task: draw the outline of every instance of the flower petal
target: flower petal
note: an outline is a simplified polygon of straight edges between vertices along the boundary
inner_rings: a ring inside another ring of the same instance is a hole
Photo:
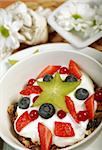
[[[11,36],[8,38],[7,39],[6,44],[7,48],[16,49],[20,47],[20,43],[19,42],[15,37]]]
[[[23,16],[23,24],[28,27],[31,27],[32,25],[32,19],[30,15],[26,13],[27,14],[23,14],[22,18]]]
[[[26,39],[25,38],[22,34],[18,33],[15,33],[15,37],[18,39],[20,43],[25,42]]]
[[[72,15],[77,13],[77,5],[76,4],[78,3],[73,2],[69,2],[68,7],[67,7],[70,14]]]
[[[24,3],[19,1],[20,2],[17,2],[7,7],[6,10],[14,14],[18,14],[20,13],[24,14],[22,13],[27,13],[27,7]]]
[[[7,26],[11,25],[11,22],[12,22],[12,15],[5,10],[5,9],[0,9],[0,18],[2,18],[2,22],[3,24],[2,25],[6,25]],[[0,24],[1,25],[1,24]]]
[[[93,18],[95,14],[95,9],[91,8],[89,4],[85,3],[79,3],[77,6],[77,13],[81,15],[83,17],[89,19],[93,19]],[[87,12],[89,13],[86,13]]]
[[[21,21],[14,21],[12,24],[12,31],[15,32],[19,31],[22,27],[23,26],[23,22]]]
[[[5,40],[1,35],[0,37],[0,54],[1,56],[3,52],[4,53],[5,41]]]

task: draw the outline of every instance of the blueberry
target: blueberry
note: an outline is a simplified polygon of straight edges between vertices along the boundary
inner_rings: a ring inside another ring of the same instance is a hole
[[[30,99],[28,97],[24,97],[22,98],[21,98],[20,102],[18,104],[19,108],[23,109],[27,109],[29,107],[30,103]]]
[[[39,109],[39,114],[42,118],[47,119],[51,118],[55,113],[55,109],[53,105],[49,103],[45,103],[41,105]]]
[[[67,76],[65,80],[65,82],[76,82],[77,80],[77,78],[73,75],[71,74]]]
[[[46,74],[43,79],[43,81],[48,82],[52,80],[53,78],[53,76],[49,74]]]
[[[75,97],[80,100],[84,100],[89,96],[89,92],[85,89],[84,88],[81,88],[77,89],[75,93]]]

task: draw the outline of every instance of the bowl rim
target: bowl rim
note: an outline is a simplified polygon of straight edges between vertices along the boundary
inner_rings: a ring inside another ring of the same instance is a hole
[[[66,51],[67,50],[55,50],[51,51],[45,51],[40,53],[36,53],[35,55],[28,56],[28,57],[20,61],[8,70],[0,80],[0,84],[1,84],[7,75],[8,74],[13,70],[15,70],[17,66],[19,66],[21,64],[27,62],[25,61],[30,61],[28,60],[33,58],[33,60],[35,56],[36,58],[36,55],[43,55],[47,53],[53,53],[57,52],[57,53],[61,52],[72,53],[77,54],[81,56],[81,55],[88,58],[89,59],[95,63],[101,68],[102,68],[102,64],[100,63],[96,60],[90,56],[87,55],[81,52],[73,50],[74,51],[70,50]],[[95,137],[96,134],[101,130],[102,126],[102,121],[99,126],[88,136],[82,140],[77,143],[74,144],[68,147],[66,148],[68,149],[64,148],[64,149],[62,147],[62,150],[65,150],[65,149],[68,150],[76,148],[79,146],[80,146],[85,143],[93,137]],[[24,149],[20,147],[16,144],[12,142],[12,143],[8,140],[10,139],[6,137],[0,129],[0,137],[8,144],[12,147],[16,148],[17,149],[22,150]],[[24,148],[28,150],[30,149],[26,148]]]

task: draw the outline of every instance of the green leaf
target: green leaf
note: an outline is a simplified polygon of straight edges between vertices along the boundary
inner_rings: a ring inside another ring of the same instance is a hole
[[[35,54],[39,52],[39,49],[38,49],[34,51],[33,54]]]
[[[8,59],[8,63],[11,65],[13,65],[17,63],[19,61],[17,60]]]

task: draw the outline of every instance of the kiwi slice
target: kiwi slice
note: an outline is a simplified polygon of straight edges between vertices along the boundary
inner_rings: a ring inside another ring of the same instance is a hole
[[[76,87],[79,86],[81,81],[71,82],[63,82],[61,78],[59,73],[56,73],[54,78],[49,82],[37,82],[39,86],[40,86],[43,91],[39,96],[39,98],[33,103],[33,107],[42,105],[44,103],[50,103],[57,107],[58,108],[59,108],[67,112],[68,112],[68,111],[65,101],[65,96],[67,95],[74,90],[75,90]]]

